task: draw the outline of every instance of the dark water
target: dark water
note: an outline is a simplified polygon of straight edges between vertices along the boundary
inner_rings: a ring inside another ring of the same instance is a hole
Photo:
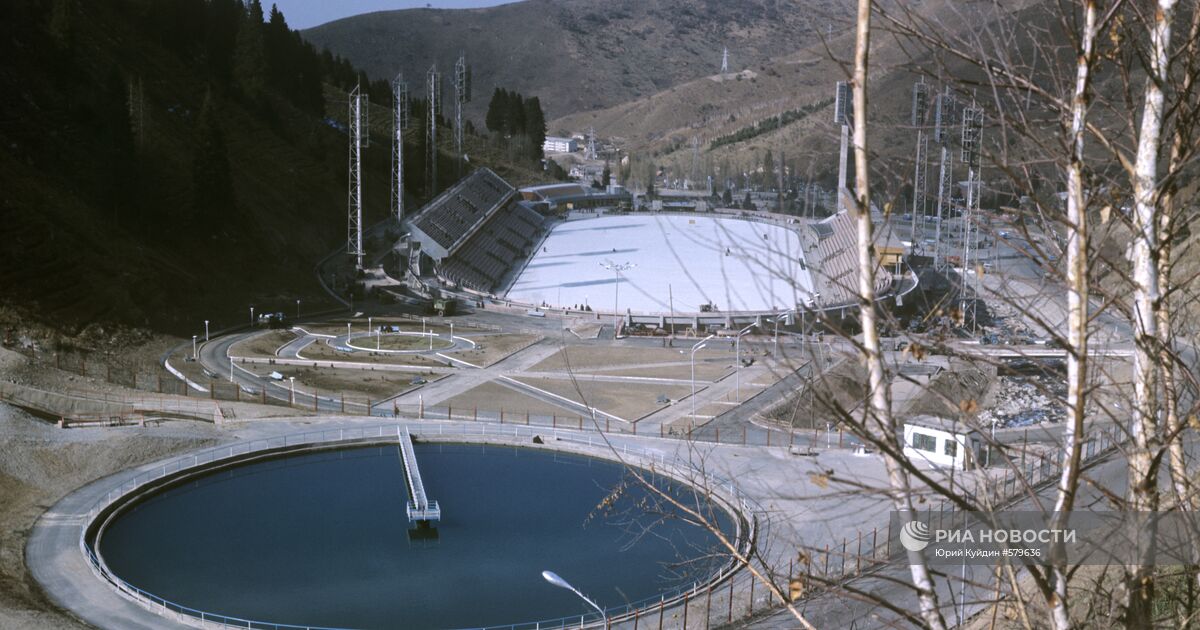
[[[131,584],[182,605],[231,616],[282,623],[362,628],[452,628],[516,623],[578,614],[588,609],[572,594],[545,583],[541,570],[552,569],[606,608],[638,600],[703,577],[716,568],[715,539],[708,533],[645,503],[646,490],[629,484],[621,468],[609,462],[530,449],[418,444],[416,453],[429,497],[441,503],[443,514],[436,541],[410,541],[403,470],[396,446],[363,448],[286,457],[209,475],[155,496],[118,518],[103,536],[101,551],[112,570]],[[607,509],[597,509],[616,488],[626,488]],[[731,532],[729,519],[720,515],[723,528]],[[695,503],[691,493],[676,494]]]

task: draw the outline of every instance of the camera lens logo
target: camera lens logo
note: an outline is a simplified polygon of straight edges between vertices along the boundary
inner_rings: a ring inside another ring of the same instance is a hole
[[[932,539],[927,523],[913,520],[907,523],[902,527],[899,535],[900,541],[904,548],[910,551],[916,552],[925,549],[930,543]]]

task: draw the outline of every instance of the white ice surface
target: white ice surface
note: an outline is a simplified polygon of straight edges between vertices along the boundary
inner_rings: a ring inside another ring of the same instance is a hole
[[[732,218],[657,214],[613,216],[565,222],[555,228],[506,294],[510,300],[555,306],[590,305],[593,309],[612,312],[616,274],[602,265],[631,263],[635,266],[621,273],[618,300],[621,313],[628,309],[636,313],[666,313],[670,310],[669,293],[673,294],[675,312],[696,312],[703,303],[713,303],[720,311],[745,311],[787,309],[803,302],[812,290],[812,279],[799,262],[803,256],[799,235],[787,227]]]

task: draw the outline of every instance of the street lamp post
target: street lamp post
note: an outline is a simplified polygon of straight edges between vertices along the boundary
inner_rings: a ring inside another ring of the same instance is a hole
[[[229,358],[230,368],[230,374],[229,379],[231,383],[234,383],[234,360],[232,356]]]
[[[709,336],[695,344],[692,349],[690,354],[691,370],[691,414],[692,424],[694,427],[695,421],[695,400],[696,396],[694,360],[695,353],[706,346],[706,342],[716,336],[710,334]]]
[[[735,378],[736,400],[740,403],[740,369],[742,362],[740,354],[740,338],[754,328],[754,324],[751,324],[739,331],[736,336],[735,341]]]
[[[578,590],[562,578],[552,571],[546,570],[542,572],[543,578],[551,585],[571,591],[585,602],[598,611],[607,629],[609,621],[605,611],[596,602],[584,595]]]
[[[297,298],[296,303],[296,317],[298,321],[301,313],[300,308],[301,304],[301,300]]]
[[[295,394],[294,381],[294,377],[289,377],[290,387],[290,399],[289,404],[295,405]]]
[[[205,339],[207,343],[209,340],[209,320],[205,320]]]
[[[193,362],[197,361],[197,335],[192,335],[193,349]]]
[[[784,318],[789,314],[794,314],[797,310],[796,308],[792,308],[778,315],[774,321],[774,340],[773,355],[778,356],[778,337],[779,321]]]
[[[633,263],[627,262],[619,264],[614,263],[609,259],[599,265],[600,266],[615,273],[614,288],[614,342],[617,338],[617,333],[619,326],[619,285],[621,272],[637,266]]]
[[[254,310],[255,310],[253,306],[249,306],[250,316],[250,325],[253,329],[254,323]]]
[[[454,343],[454,326],[453,322],[449,322],[450,330],[450,341],[453,346]]]

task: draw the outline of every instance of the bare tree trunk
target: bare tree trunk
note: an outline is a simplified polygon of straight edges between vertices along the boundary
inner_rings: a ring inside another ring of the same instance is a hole
[[[1175,186],[1170,184],[1163,193],[1162,210],[1158,226],[1159,249],[1158,272],[1159,301],[1156,311],[1159,344],[1162,387],[1163,420],[1168,441],[1168,462],[1177,509],[1190,513],[1197,510],[1197,501],[1188,469],[1188,460],[1183,444],[1184,427],[1179,411],[1179,389],[1175,374],[1174,335],[1171,306],[1171,270],[1174,262],[1172,244],[1175,234],[1176,203]],[[1172,143],[1168,169],[1168,173],[1176,173],[1190,157],[1191,126],[1194,113],[1188,110],[1194,85],[1200,33],[1200,7],[1193,10],[1184,53],[1184,71],[1178,99],[1179,105],[1172,129]],[[1181,627],[1191,627],[1195,610],[1190,599],[1183,613]],[[1191,578],[1195,584],[1200,584],[1200,575],[1193,566]]]
[[[868,113],[867,82],[870,46],[871,0],[859,0],[857,7],[857,27],[854,69],[852,84],[854,112],[853,146],[855,162],[855,203],[852,210],[857,214],[860,316],[863,330],[862,356],[867,368],[869,392],[865,428],[888,436],[898,446],[902,440],[902,433],[892,414],[889,384],[885,375],[878,333],[875,306],[875,266],[870,198],[867,139],[867,119]],[[911,576],[919,598],[920,614],[928,628],[942,630],[947,626],[940,612],[931,574],[922,552],[909,552]],[[885,457],[892,502],[897,511],[911,514],[913,507],[909,476],[899,462],[890,457]],[[896,448],[895,453],[901,453],[903,448]]]
[[[1190,511],[1196,509],[1196,499],[1191,489],[1191,481],[1187,471],[1187,460],[1182,441],[1183,426],[1178,409],[1178,389],[1174,371],[1174,340],[1170,306],[1170,287],[1176,210],[1175,186],[1171,185],[1164,193],[1159,224],[1159,246],[1158,275],[1159,299],[1156,316],[1160,346],[1160,362],[1163,396],[1163,413],[1168,437],[1169,468],[1179,509]],[[1192,135],[1186,130],[1191,121],[1182,120],[1195,115],[1186,111],[1194,84],[1200,34],[1200,10],[1194,10],[1184,53],[1185,68],[1179,99],[1180,104],[1172,130],[1172,142],[1168,173],[1177,172],[1190,156],[1189,142]]]
[[[1157,384],[1159,355],[1155,312],[1159,302],[1158,242],[1160,190],[1158,175],[1159,154],[1164,116],[1165,87],[1168,79],[1171,30],[1176,0],[1158,0],[1150,31],[1150,66],[1145,89],[1134,171],[1134,191],[1135,203],[1133,244],[1134,316],[1136,350],[1134,357],[1134,409],[1131,427],[1133,445],[1129,453],[1129,483],[1128,510],[1135,513],[1156,511],[1159,505],[1157,482],[1158,456],[1161,446],[1158,421]],[[1151,626],[1154,591],[1153,567],[1155,528],[1151,519],[1140,533],[1136,556],[1125,570],[1124,623],[1130,628],[1145,628]]]
[[[1091,69],[1097,24],[1097,8],[1095,0],[1084,0],[1084,22],[1077,53],[1076,77],[1071,104],[1071,117],[1069,142],[1070,154],[1067,171],[1067,270],[1068,300],[1067,405],[1068,416],[1063,428],[1063,463],[1052,524],[1053,529],[1066,529],[1077,491],[1081,464],[1081,442],[1087,406],[1089,293],[1088,282],[1088,225],[1084,192],[1084,138],[1090,94]],[[1054,596],[1049,601],[1050,616],[1054,627],[1063,630],[1072,626],[1069,611],[1068,586],[1068,563],[1060,548],[1056,548],[1051,558]]]

